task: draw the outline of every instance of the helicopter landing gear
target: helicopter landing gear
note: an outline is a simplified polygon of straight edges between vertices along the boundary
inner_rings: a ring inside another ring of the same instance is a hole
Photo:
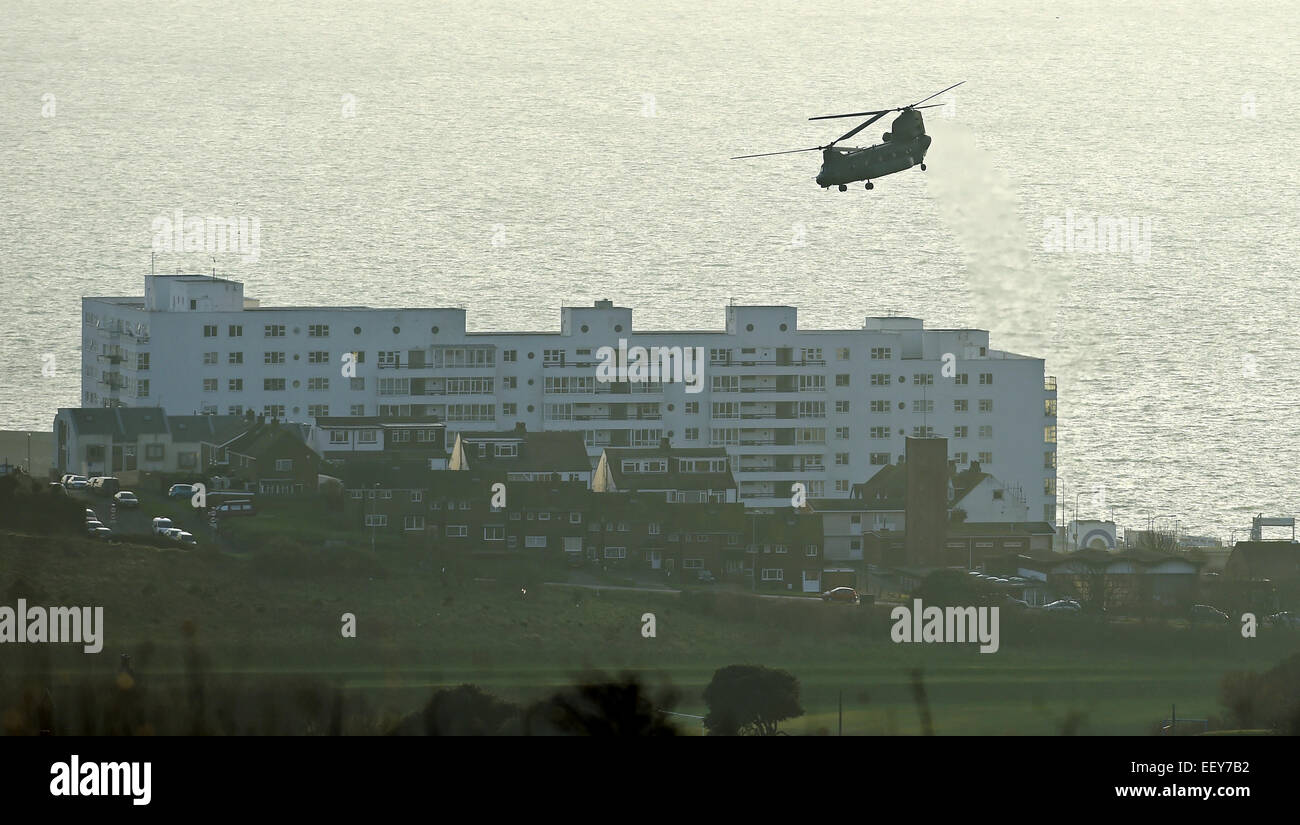
[[[868,181],[865,185],[865,189],[870,190],[874,189],[874,185],[872,182]]]
[[[841,183],[838,187],[839,191],[843,192],[847,191],[847,186]]]
[[[920,164],[920,167],[923,172],[926,171],[927,167],[925,163],[924,162]]]

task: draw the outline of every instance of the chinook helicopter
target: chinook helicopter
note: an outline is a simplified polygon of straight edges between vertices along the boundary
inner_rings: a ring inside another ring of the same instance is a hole
[[[873,178],[877,178],[919,165],[922,171],[927,169],[924,159],[932,140],[926,133],[920,109],[936,107],[944,104],[920,105],[964,83],[961,81],[913,104],[898,108],[808,118],[814,120],[870,116],[867,120],[827,145],[794,150],[739,156],[730,159],[742,159],[821,150],[823,161],[815,182],[824,189],[836,184],[842,193],[850,182],[866,181],[865,189],[874,189]],[[901,113],[891,123],[890,131],[884,133],[880,144],[866,147],[837,147],[839,142],[849,139],[891,112]]]

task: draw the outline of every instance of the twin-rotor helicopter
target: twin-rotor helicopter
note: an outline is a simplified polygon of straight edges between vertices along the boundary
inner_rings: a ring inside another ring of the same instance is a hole
[[[926,132],[920,109],[936,107],[944,104],[920,105],[966,82],[962,81],[915,103],[899,108],[813,117],[808,120],[817,120],[868,116],[867,120],[827,145],[816,147],[733,157],[739,159],[812,151],[822,151],[822,165],[815,179],[818,185],[825,188],[835,185],[841,192],[846,191],[848,184],[863,181],[867,190],[875,188],[872,180],[919,165],[923,172],[926,168],[924,160],[932,139]],[[836,145],[854,136],[891,112],[900,113],[892,122],[889,131],[883,134],[882,143],[866,147],[841,147]]]

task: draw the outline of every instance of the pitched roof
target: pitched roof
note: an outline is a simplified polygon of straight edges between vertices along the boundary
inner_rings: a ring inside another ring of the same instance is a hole
[[[167,423],[174,442],[196,442],[200,441],[219,445],[224,444],[248,428],[249,422],[243,416],[227,415],[190,415],[186,416],[167,416]]]
[[[1224,574],[1230,578],[1251,580],[1268,579],[1276,581],[1300,579],[1300,544],[1289,541],[1240,541],[1235,544],[1224,569]]]
[[[660,448],[605,448],[602,456],[618,491],[670,490],[722,490],[738,487],[730,468],[722,472],[685,472],[680,469],[680,461],[695,459],[729,459],[726,450],[722,448]],[[627,472],[623,471],[623,461],[634,459],[661,459],[665,461],[666,471],[661,473]]]
[[[164,434],[168,432],[166,411],[159,407],[114,407],[110,408],[67,408],[79,435],[107,435],[121,441],[134,441],[143,434]]]
[[[577,431],[551,431],[533,432],[518,430],[498,432],[460,432],[456,439],[463,442],[465,457],[471,468],[507,472],[591,472],[591,463],[582,434]],[[494,450],[488,450],[486,455],[479,456],[477,449],[468,445],[491,440],[514,441],[518,446],[517,457],[497,457]]]
[[[306,449],[311,449],[307,444],[305,429],[309,426],[292,423],[264,422],[253,425],[223,445],[228,451],[243,455],[254,456],[262,452],[282,438],[289,437],[301,442]]]

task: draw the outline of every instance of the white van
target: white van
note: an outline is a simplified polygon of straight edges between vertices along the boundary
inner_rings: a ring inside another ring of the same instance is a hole
[[[172,521],[168,518],[164,517],[157,517],[152,520],[152,532],[156,535],[163,535],[165,531],[174,528]]]

